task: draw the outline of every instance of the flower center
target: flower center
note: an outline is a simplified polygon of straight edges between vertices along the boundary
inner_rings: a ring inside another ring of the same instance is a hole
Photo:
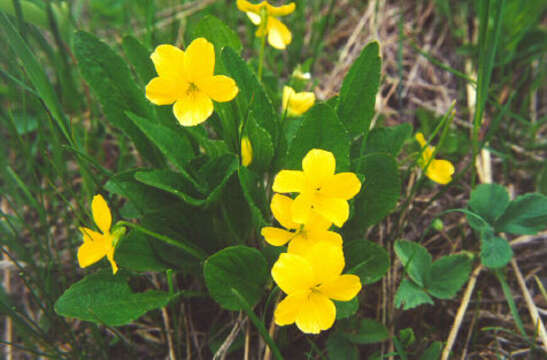
[[[190,82],[186,91],[186,95],[190,96],[191,95],[197,92],[199,92],[199,89],[194,83]]]

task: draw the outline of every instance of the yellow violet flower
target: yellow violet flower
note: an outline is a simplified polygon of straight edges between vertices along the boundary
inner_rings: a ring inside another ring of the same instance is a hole
[[[215,59],[214,45],[204,38],[196,38],[184,51],[172,45],[159,45],[151,55],[158,77],[153,78],[146,86],[146,96],[154,105],[169,105],[174,103],[173,110],[175,116],[182,126],[195,126],[205,121],[212,113],[214,108],[212,100],[219,102],[231,101],[237,94],[239,90],[235,82],[232,78],[222,75],[214,75]]]
[[[252,145],[248,137],[244,136],[241,140],[241,162],[244,167],[248,167],[252,162],[253,156],[253,152]]]
[[[284,86],[283,90],[282,101],[282,110],[283,114],[286,110],[289,116],[297,116],[301,115],[314,105],[315,101],[315,94],[312,92],[300,92],[296,93],[294,89],[288,86]]]
[[[308,222],[302,225],[294,222],[291,215],[291,206],[294,200],[286,196],[279,194],[275,194],[272,199],[270,207],[275,218],[286,230],[274,227],[264,227],[260,230],[262,235],[268,243],[274,246],[282,246],[289,242],[288,249],[289,253],[303,254],[314,244],[321,241],[325,241],[340,247],[342,246],[342,238],[338,233],[328,230],[332,223],[314,211],[310,215]]]
[[[289,30],[277,17],[291,14],[295,9],[295,3],[293,2],[289,4],[277,7],[270,5],[267,1],[263,1],[258,4],[253,4],[245,0],[237,0],[237,5],[238,9],[246,13],[249,18],[255,25],[259,26],[256,32],[256,37],[263,37],[268,35],[268,41],[271,46],[277,49],[283,50],[292,40],[292,35]]]
[[[112,220],[110,209],[102,196],[99,194],[94,196],[91,206],[92,208],[92,215],[95,223],[102,233],[97,232],[85,227],[78,227],[83,236],[84,243],[79,247],[77,255],[80,267],[84,268],[97,262],[105,256],[111,264],[114,275],[118,270],[114,257],[115,246],[120,236],[126,231],[123,227],[118,231],[110,232]]]
[[[452,181],[452,176],[455,171],[453,164],[447,160],[432,159],[435,147],[431,146],[426,146],[427,142],[424,136],[420,131],[415,136],[416,140],[421,144],[419,145],[423,148],[421,156],[417,163],[424,169],[427,166],[425,170],[425,175],[433,181],[440,184],[446,184]]]
[[[273,185],[273,191],[283,193],[299,193],[291,205],[292,221],[304,225],[309,219],[312,209],[340,228],[349,217],[349,205],[347,201],[359,193],[361,186],[361,182],[354,173],[348,172],[335,174],[336,162],[335,157],[331,152],[319,149],[311,149],[302,161],[303,171],[293,170],[282,170],[276,175]]]
[[[325,242],[319,242],[312,247],[304,254],[282,253],[270,272],[274,280],[283,292],[288,294],[278,305],[274,313],[274,319],[276,324],[281,326],[295,323],[302,332],[316,334],[331,327],[334,323],[336,316],[336,307],[331,299],[339,301],[349,301],[356,296],[361,289],[361,283],[358,276],[347,274],[341,275],[345,263],[343,251],[341,247]]]

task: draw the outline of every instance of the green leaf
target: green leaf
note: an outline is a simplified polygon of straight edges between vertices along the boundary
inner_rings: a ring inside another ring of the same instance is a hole
[[[394,299],[396,308],[401,308],[402,306],[404,311],[408,310],[425,303],[434,304],[433,300],[431,298],[425,291],[421,289],[411,281],[408,279],[403,279],[398,289]]]
[[[169,170],[162,170],[142,171],[135,173],[135,178],[139,181],[150,186],[169,192],[177,196],[190,205],[207,207],[217,201],[223,189],[230,178],[238,169],[238,160],[233,154],[227,154],[217,158],[211,159],[200,168],[197,175],[197,181],[189,178],[183,174],[179,174]],[[201,184],[202,189],[196,189],[196,184]]]
[[[404,267],[410,278],[422,287],[429,283],[429,278],[431,271],[432,258],[427,249],[417,243],[404,240],[396,240],[394,248],[395,252]]]
[[[404,143],[411,135],[412,127],[409,123],[405,123],[395,126],[375,128],[370,131],[366,140],[365,154],[380,152],[389,153],[395,157],[399,154]]]
[[[164,155],[168,159],[182,172],[186,172],[186,166],[188,162],[194,158],[195,154],[191,144],[182,126],[176,125],[169,127],[134,114],[130,112],[125,113],[138,127],[146,136]]]
[[[237,34],[229,27],[219,19],[211,15],[205,15],[197,25],[194,30],[193,38],[204,37],[214,45],[216,58],[220,60],[220,55],[223,48],[227,46],[231,47],[238,55],[242,49],[242,44]]]
[[[145,185],[135,179],[135,173],[140,170],[131,170],[129,171],[119,173],[112,176],[104,186],[106,191],[122,196],[127,199],[126,206],[131,206],[138,214],[137,216],[156,211],[167,203],[169,203],[176,199],[175,197]]]
[[[248,116],[248,112],[252,111],[258,124],[267,131],[271,136],[274,144],[277,143],[278,135],[277,114],[270,100],[261,84],[245,62],[231,47],[225,47],[221,55],[222,61],[230,76],[235,80],[240,91],[235,100],[238,105],[240,113],[239,116],[244,119]],[[240,122],[235,122],[237,131]],[[233,112],[233,108],[228,110]],[[224,105],[220,103],[216,105]]]
[[[0,23],[5,33],[5,38],[13,51],[19,58],[30,81],[34,87],[53,118],[61,130],[67,141],[71,143],[71,136],[69,130],[70,126],[68,120],[64,114],[62,107],[52,85],[49,80],[44,70],[44,66],[40,63],[19,33],[11,23],[6,15],[0,12]]]
[[[206,198],[184,175],[165,169],[163,170],[137,171],[135,174],[135,179],[144,184],[170,193],[178,197],[190,205],[195,206],[203,206],[206,202]]]
[[[344,253],[346,256],[347,266],[348,272],[359,276],[362,283],[366,285],[374,283],[380,280],[385,274],[389,267],[389,257],[387,251],[379,245],[370,241],[362,239],[358,239],[356,240],[344,242]]]
[[[305,114],[302,124],[297,133],[288,150],[287,165],[288,169],[301,169],[302,160],[307,153],[312,149],[316,148],[326,150],[332,152],[336,159],[336,171],[339,172],[349,170],[349,140],[347,132],[333,109],[329,106],[325,104],[317,104]]]
[[[350,333],[344,332],[343,336],[351,342],[357,344],[369,344],[381,342],[386,340],[389,336],[389,332],[385,326],[375,320],[365,318],[360,321],[358,329],[356,333]]]
[[[351,343],[342,333],[337,331],[331,333],[328,338],[326,344],[327,352],[329,360],[337,360],[341,359],[348,360],[359,360],[359,352],[356,346]]]
[[[239,299],[233,295],[232,289],[235,289],[246,301],[251,307],[258,303],[264,292],[264,287],[269,275],[267,269],[266,261],[263,255],[256,249],[244,246],[234,246],[223,249],[211,256],[205,261],[203,271],[206,285],[212,298],[224,308],[230,310],[242,310]]]
[[[334,301],[334,302],[336,306],[336,319],[344,319],[349,317],[355,314],[359,307],[359,303],[357,295],[356,297],[355,297],[349,301]]]
[[[114,326],[126,325],[137,319],[148,311],[164,307],[168,304],[170,297],[166,292],[152,290],[141,293],[133,293],[124,277],[120,275],[115,276],[108,272],[99,272],[88,276],[74,284],[68,289],[63,294],[56,302],[54,307],[56,312],[62,316]]]
[[[244,196],[250,208],[254,218],[256,227],[259,228],[266,224],[266,215],[268,212],[266,194],[260,181],[261,179],[257,174],[244,167],[239,167],[238,174],[239,180]]]
[[[403,346],[406,348],[412,345],[416,340],[414,332],[412,328],[404,328],[406,329],[401,329],[398,334],[398,337]]]
[[[96,94],[109,121],[115,126],[121,129],[133,142],[142,156],[154,164],[163,164],[163,158],[159,152],[133,122],[124,113],[128,111],[145,118],[152,118],[151,105],[147,102],[141,89],[137,86],[131,73],[125,61],[105,43],[88,33],[80,31],[74,37],[74,53],[78,61],[79,68],[83,77]]]
[[[509,204],[509,196],[506,189],[502,186],[497,184],[480,184],[471,193],[470,199],[468,203],[470,210],[482,217],[484,220],[493,225],[498,218],[503,214]],[[467,219],[471,227],[479,231],[485,226],[475,218],[468,216]]]
[[[119,267],[133,271],[144,272],[150,271],[159,272],[169,269],[167,265],[161,261],[159,257],[155,254],[155,250],[150,244],[147,236],[137,231],[131,231],[130,233],[120,239],[115,252],[115,260]]]
[[[136,73],[142,84],[148,83],[152,78],[156,77],[156,74],[153,63],[150,58],[151,52],[143,46],[135,37],[128,35],[123,38],[122,45],[125,53],[129,61],[133,66]]]
[[[420,357],[419,360],[438,360],[441,354],[441,352],[443,347],[443,343],[439,341],[436,341],[428,347]]]
[[[531,193],[529,194],[521,195],[511,202],[501,217],[496,221],[495,226],[496,232],[505,232],[515,234],[535,234],[547,227],[547,197],[538,193]]]
[[[401,183],[397,163],[394,157],[385,153],[374,153],[362,157],[362,169],[365,179],[363,183],[361,192],[354,201],[354,214],[347,226],[357,230],[360,235],[370,226],[379,222],[395,208],[400,195]]]
[[[252,161],[249,167],[260,173],[266,172],[269,168],[271,162],[274,156],[274,144],[271,135],[262,127],[258,124],[255,118],[254,112],[250,111],[248,116],[246,128],[248,136],[251,142],[252,150]]]
[[[379,44],[376,42],[370,42],[362,51],[351,67],[344,79],[341,87],[337,111],[338,115],[348,130],[351,136],[363,135],[365,138],[368,133],[370,124],[374,114],[375,100],[379,84],[381,72],[381,60],[379,54]]]
[[[497,236],[490,232],[483,232],[481,235],[481,251],[480,253],[481,263],[488,268],[500,268],[506,265],[511,259],[513,255],[513,252],[507,240]]]
[[[471,271],[472,259],[465,254],[457,254],[455,255],[444,256],[432,264],[430,280],[426,285],[428,292],[432,295],[440,299],[449,299],[455,296],[460,289],[467,281]]]

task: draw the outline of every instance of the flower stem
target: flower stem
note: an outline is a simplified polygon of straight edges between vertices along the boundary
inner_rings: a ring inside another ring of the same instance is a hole
[[[264,61],[265,44],[266,36],[262,36],[261,39],[261,43],[259,55],[258,74],[258,78],[260,82],[262,78],[263,63]]]

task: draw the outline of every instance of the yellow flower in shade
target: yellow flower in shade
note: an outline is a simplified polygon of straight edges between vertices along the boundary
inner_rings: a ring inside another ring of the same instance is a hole
[[[292,40],[292,35],[289,30],[277,17],[291,14],[295,9],[295,5],[293,2],[289,4],[277,7],[270,5],[267,1],[263,1],[258,4],[253,4],[245,0],[237,0],[237,5],[238,9],[246,13],[250,20],[259,27],[256,33],[256,37],[263,37],[268,35],[268,41],[271,46],[277,49],[283,50]]]
[[[146,98],[156,105],[169,105],[174,103],[173,110],[175,116],[182,126],[195,126],[205,121],[212,113],[214,108],[212,100],[219,102],[231,101],[237,94],[239,90],[235,82],[232,78],[222,75],[214,75],[215,59],[214,46],[204,38],[196,38],[184,51],[172,45],[159,45],[151,55],[158,77],[153,78],[146,86]]]
[[[349,301],[356,296],[361,289],[361,283],[358,276],[347,274],[341,275],[345,264],[343,251],[341,247],[324,242],[320,242],[311,247],[305,254],[282,253],[272,268],[271,273],[274,280],[282,291],[288,294],[278,305],[274,313],[275,324],[282,326],[295,323],[302,332],[316,334],[331,327],[334,323],[336,316],[336,307],[332,300],[343,301]]]
[[[289,253],[303,254],[314,244],[321,241],[325,241],[341,247],[342,245],[342,238],[338,233],[328,230],[332,223],[314,211],[311,212],[308,222],[302,225],[294,222],[291,215],[291,206],[294,200],[286,196],[279,194],[275,194],[272,199],[270,207],[275,218],[286,230],[274,227],[264,227],[260,230],[262,235],[268,243],[274,246],[281,246],[289,243],[288,248]]]
[[[421,144],[419,145],[423,148],[421,156],[417,163],[424,169],[427,166],[425,170],[425,175],[433,181],[440,184],[446,184],[452,181],[452,176],[455,171],[453,164],[447,160],[442,160],[432,159],[435,147],[431,146],[426,146],[427,142],[422,133],[418,132],[415,136],[416,140]]]
[[[114,275],[119,270],[114,259],[115,246],[120,236],[125,232],[125,228],[120,228],[112,233],[110,231],[112,220],[110,209],[103,197],[99,194],[94,196],[92,203],[92,215],[95,223],[102,233],[97,232],[85,227],[78,227],[83,236],[84,243],[79,247],[77,255],[80,267],[84,268],[97,262],[106,256],[111,265]]]
[[[241,140],[241,162],[244,167],[248,167],[251,163],[253,158],[253,152],[252,145],[248,137],[244,136]]]
[[[282,103],[282,112],[287,111],[288,116],[297,116],[301,115],[314,105],[315,101],[315,94],[312,92],[302,92],[296,93],[294,89],[288,86],[284,86],[283,90]]]
[[[303,171],[293,170],[282,170],[276,175],[273,185],[273,191],[283,193],[299,193],[291,205],[292,221],[304,225],[309,219],[312,209],[340,228],[349,217],[349,205],[347,201],[360,192],[361,182],[354,173],[347,172],[335,174],[336,161],[334,156],[331,152],[319,149],[311,149],[302,160]]]

